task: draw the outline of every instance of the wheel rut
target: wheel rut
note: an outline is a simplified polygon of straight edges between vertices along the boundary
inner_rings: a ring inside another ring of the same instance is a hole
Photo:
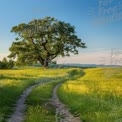
[[[57,95],[57,92],[58,88],[63,84],[61,83],[60,83],[56,85],[53,90],[52,97],[50,101],[51,105],[52,105],[56,108],[55,121],[56,122],[82,122],[79,117],[75,117],[71,114],[69,110],[59,99]],[[22,122],[25,118],[25,113],[26,107],[25,102],[27,97],[34,88],[40,85],[48,83],[49,81],[45,82],[41,82],[37,84],[35,84],[26,88],[17,101],[15,105],[15,106],[14,110],[15,109],[13,113],[7,121],[8,122]]]
[[[75,117],[71,114],[69,110],[59,99],[57,95],[57,92],[58,88],[63,84],[61,83],[60,83],[56,85],[53,91],[53,94],[51,99],[51,103],[56,109],[56,114],[55,119],[56,117],[56,122],[82,122],[80,119],[80,117]]]
[[[25,118],[25,113],[26,107],[25,102],[27,98],[27,97],[34,88],[40,85],[46,84],[51,81],[55,79],[49,79],[51,80],[47,79],[46,79],[44,80],[43,80],[33,85],[28,87],[29,88],[26,88],[17,101],[15,105],[14,111],[12,115],[10,116],[8,120],[5,121],[10,122],[22,122]]]

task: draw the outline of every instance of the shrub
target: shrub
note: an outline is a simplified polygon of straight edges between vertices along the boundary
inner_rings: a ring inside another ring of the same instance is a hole
[[[0,61],[0,69],[10,69],[14,67],[14,61],[13,60],[9,60],[9,62],[5,57],[1,60],[3,61]]]

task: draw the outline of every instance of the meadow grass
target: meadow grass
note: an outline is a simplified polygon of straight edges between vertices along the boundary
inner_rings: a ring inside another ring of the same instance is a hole
[[[67,71],[71,70],[69,69],[53,69],[35,68],[20,68],[22,69],[12,70],[0,70],[0,122],[6,121],[4,120],[13,112],[13,108],[16,102],[16,101],[22,93],[24,89],[25,89],[29,86],[39,82],[43,81],[42,79],[46,78],[57,77],[67,76]]]
[[[64,82],[70,79],[75,79],[79,77],[80,75],[81,77],[81,70],[79,69],[73,69],[68,71],[68,75],[60,78],[54,79],[54,81],[50,83],[39,86],[35,88],[34,89],[28,97],[27,101],[26,102],[27,106],[26,117],[24,122],[56,122],[55,113],[55,108],[51,105],[49,101],[52,96],[52,94],[53,90],[57,83],[58,84],[60,82]]]
[[[75,80],[70,80],[65,83],[59,88],[58,93],[60,99],[70,108],[71,112],[75,114],[76,116],[80,116],[81,119],[85,122],[122,122],[122,68],[95,68],[93,69],[88,69],[84,70],[84,76]]]
[[[53,107],[50,107],[49,103],[48,102],[49,98],[51,98],[52,92],[55,85],[59,82],[61,81],[56,81],[54,82],[53,82],[39,86],[36,88],[34,88],[34,89],[28,97],[26,101],[27,106],[26,117],[25,121],[23,122],[55,122],[55,112]]]

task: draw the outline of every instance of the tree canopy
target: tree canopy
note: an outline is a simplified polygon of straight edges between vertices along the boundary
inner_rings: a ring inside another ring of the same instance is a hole
[[[81,39],[77,36],[75,31],[75,27],[70,25],[69,23],[64,23],[66,22],[56,20],[55,18],[50,17],[46,17],[42,19],[35,19],[26,24],[27,23],[22,23],[18,25],[13,27],[11,31],[17,34],[17,38],[15,40],[17,41],[14,41],[9,49],[11,53],[10,54],[8,57],[11,58],[16,58],[19,65],[20,64],[30,64],[35,62],[39,62],[45,67],[47,67],[50,62],[51,61],[58,56],[70,56],[71,53],[76,54],[78,54],[78,52],[77,48],[86,48],[85,43],[83,43]]]

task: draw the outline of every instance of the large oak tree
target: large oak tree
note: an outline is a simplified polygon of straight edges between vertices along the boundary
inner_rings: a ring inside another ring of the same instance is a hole
[[[55,18],[50,17],[46,17],[42,19],[35,19],[29,22],[28,24],[22,23],[18,25],[13,27],[11,31],[12,32],[16,33],[17,35],[16,41],[14,41],[9,49],[11,53],[10,54],[8,57],[11,58],[16,58],[19,65],[20,64],[26,64],[35,62],[39,62],[45,67],[47,67],[51,60],[52,60],[58,56],[70,56],[71,53],[78,54],[78,52],[77,48],[86,48],[85,43],[82,42],[80,38],[79,39],[75,32],[75,27],[70,25],[69,23],[64,23],[66,22],[56,20]]]

